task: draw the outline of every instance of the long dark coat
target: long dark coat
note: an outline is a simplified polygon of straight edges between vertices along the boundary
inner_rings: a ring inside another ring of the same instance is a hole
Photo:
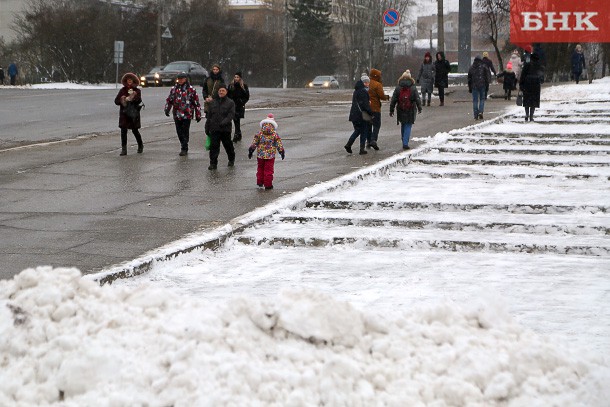
[[[137,129],[141,128],[141,123],[139,111],[135,119],[128,117],[124,112],[125,108],[121,102],[121,98],[129,96],[129,89],[127,86],[123,86],[119,91],[115,99],[114,103],[120,107],[119,114],[119,128],[132,129]],[[131,103],[138,104],[142,101],[141,94],[141,90],[134,85],[130,88],[137,93]]]
[[[390,113],[393,114],[396,108],[396,113],[397,123],[401,123],[414,124],[416,117],[416,111],[422,111],[421,100],[417,88],[411,78],[400,79],[398,86],[394,89],[390,104]],[[404,110],[400,109],[400,105],[398,103],[400,92],[403,87],[411,87],[411,93],[412,109],[408,110]]]
[[[210,134],[218,132],[231,133],[232,129],[232,124],[235,114],[235,103],[230,98],[226,97],[219,97],[211,102],[207,115],[207,119],[205,125],[205,130],[206,134]]]
[[[351,106],[348,120],[355,123],[363,122],[362,111],[366,111],[369,115],[373,115],[370,105],[370,98],[369,93],[366,88],[364,84],[361,80],[358,80],[355,85],[355,89],[353,93]]]
[[[532,58],[530,62],[525,64],[521,73],[520,88],[523,92],[523,107],[540,107],[540,102],[541,84],[544,80],[544,70],[537,58]]]
[[[244,118],[245,114],[245,104],[249,101],[250,95],[248,85],[242,81],[241,84],[234,81],[229,84],[228,89],[228,97],[234,101],[235,105],[235,118]]]
[[[445,55],[441,52],[437,52],[435,59],[440,53],[441,60],[436,59],[434,64],[435,70],[435,87],[440,88],[448,88],[448,75],[450,72],[451,67],[449,62],[445,59]]]

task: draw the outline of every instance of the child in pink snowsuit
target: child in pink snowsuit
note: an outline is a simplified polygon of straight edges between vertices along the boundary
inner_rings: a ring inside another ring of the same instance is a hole
[[[276,131],[278,126],[274,119],[273,114],[269,114],[266,119],[262,120],[260,124],[261,129],[254,137],[253,141],[249,149],[248,157],[251,159],[255,150],[258,149],[257,156],[258,167],[257,168],[257,184],[260,188],[264,186],[266,190],[273,189],[273,181],[275,157],[276,149],[283,161],[285,157],[285,153],[281,138]]]

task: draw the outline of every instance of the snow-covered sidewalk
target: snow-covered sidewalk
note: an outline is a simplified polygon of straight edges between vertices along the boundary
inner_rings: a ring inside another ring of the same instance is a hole
[[[610,80],[590,84],[547,88],[534,123],[523,123],[521,107],[512,109],[504,118],[439,135],[411,155],[409,165],[393,165],[360,181],[361,172],[329,183],[320,194],[297,193],[303,202],[283,208],[289,198],[249,215],[252,220],[276,211],[270,220],[249,227],[215,251],[196,251],[154,264],[148,274],[100,287],[74,270],[28,269],[10,281],[0,281],[0,405],[132,405],[423,406],[603,406],[610,397],[610,302],[610,132]]]

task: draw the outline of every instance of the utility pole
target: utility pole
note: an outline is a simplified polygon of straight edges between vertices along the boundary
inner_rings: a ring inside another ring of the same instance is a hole
[[[472,0],[459,0],[459,17],[458,22],[459,26],[458,37],[458,69],[460,73],[468,72],[471,62],[471,30],[472,8]]]
[[[288,54],[287,56],[288,40],[288,0],[285,0],[284,17],[284,27],[283,50],[283,78],[282,85],[283,89],[287,89],[287,62]]]
[[[443,0],[437,0],[437,7],[438,5],[437,12],[437,52],[445,52],[444,45],[444,11]]]
[[[161,66],[161,32],[162,10],[162,0],[158,0],[157,11],[157,16],[156,39],[156,65]]]

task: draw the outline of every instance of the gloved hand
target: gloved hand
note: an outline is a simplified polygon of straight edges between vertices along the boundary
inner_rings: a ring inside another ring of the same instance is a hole
[[[201,121],[201,117],[197,117],[196,120],[197,124],[198,123]]]
[[[393,117],[394,115],[394,111],[390,111],[389,114],[390,117]]]
[[[280,155],[282,159],[283,161],[285,157],[285,152],[283,149],[281,152],[280,150]]]
[[[250,160],[253,156],[253,154],[255,150],[254,148],[250,147],[248,151],[248,157]]]
[[[420,109],[422,108],[418,109],[418,113],[421,114],[422,113],[422,109]]]
[[[169,111],[167,110],[166,109],[165,114],[168,118],[170,115]]]

